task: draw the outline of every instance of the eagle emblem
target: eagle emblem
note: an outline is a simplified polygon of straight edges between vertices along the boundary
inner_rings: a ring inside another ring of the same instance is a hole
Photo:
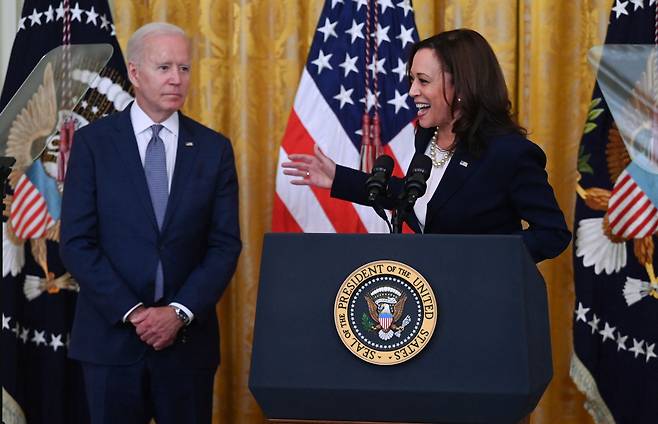
[[[58,49],[46,56],[42,74],[28,81],[35,84],[24,84],[15,99],[25,96],[26,102],[14,116],[3,112],[0,128],[0,135],[4,136],[4,127],[8,125],[7,138],[0,138],[0,148],[4,148],[4,155],[14,157],[16,162],[8,179],[10,194],[3,199],[5,205],[3,229],[3,277],[9,275],[18,276],[25,265],[25,246],[29,246],[32,256],[43,272],[44,277],[25,275],[24,292],[26,299],[32,300],[45,292],[54,294],[63,289],[76,291],[80,288],[67,271],[57,278],[50,268],[47,253],[47,241],[59,242],[60,214],[64,172],[74,131],[93,120],[113,111],[123,109],[132,99],[131,94],[123,89],[124,79],[114,70],[107,68],[100,73],[96,72],[99,59],[85,57],[86,65],[90,66],[95,72],[74,67],[71,78],[76,83],[75,91],[83,95],[88,87],[93,89],[71,110],[58,103],[58,98],[63,98],[63,77],[57,73],[61,56]]]
[[[623,289],[624,298],[629,306],[648,296],[658,299],[658,283],[653,266],[654,238],[658,230],[658,187],[655,183],[658,172],[658,142],[656,138],[657,130],[655,118],[656,90],[658,86],[658,76],[654,64],[656,59],[654,49],[639,51],[636,46],[623,46],[619,52],[633,52],[637,54],[646,54],[646,67],[636,82],[626,81],[630,84],[617,92],[618,88],[600,82],[614,121],[608,132],[608,141],[605,151],[608,173],[613,186],[612,191],[599,187],[584,188],[578,184],[577,193],[590,209],[603,212],[603,217],[582,219],[578,224],[576,235],[576,256],[582,258],[584,267],[593,266],[596,274],[603,272],[609,275],[620,272],[627,264],[627,242],[633,242],[632,252],[639,263],[645,267],[649,280],[645,281],[628,277]],[[595,120],[604,110],[598,107],[602,99],[594,99],[590,106],[589,117],[585,134],[596,128]],[[590,157],[582,152],[579,161],[579,171],[591,173],[591,168],[587,162]],[[619,51],[611,50],[610,55],[614,57]]]
[[[368,309],[370,317],[376,324],[370,324],[369,331],[378,331],[378,336],[383,340],[389,340],[395,335],[399,337],[411,318],[407,316],[401,325],[397,324],[403,315],[405,303],[407,299],[407,295],[392,287],[384,286],[374,290],[368,295],[364,296],[368,305]]]

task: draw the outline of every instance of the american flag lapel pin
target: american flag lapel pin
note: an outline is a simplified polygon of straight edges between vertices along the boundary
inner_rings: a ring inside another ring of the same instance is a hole
[[[459,165],[463,166],[464,167],[468,167],[468,162],[461,160],[463,161],[460,161]]]

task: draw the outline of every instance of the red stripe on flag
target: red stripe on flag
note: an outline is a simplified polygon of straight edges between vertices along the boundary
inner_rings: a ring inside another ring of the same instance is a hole
[[[33,219],[38,217],[39,222],[34,226],[30,232],[25,235],[24,239],[38,238],[38,237],[42,236],[45,231],[47,223],[48,215],[42,211],[39,215],[34,215]],[[26,225],[26,230],[30,225]]]
[[[392,175],[397,177],[402,178],[405,176],[404,171],[401,167],[395,155],[389,145],[390,144],[386,144],[384,147],[384,154],[386,154],[392,157],[394,161],[394,167]]]
[[[614,212],[619,206],[626,198],[632,192],[636,185],[632,180],[630,186],[626,186],[626,184],[630,178],[630,175],[626,174],[622,179],[615,184],[611,197],[611,202],[609,206],[609,214],[613,214]]]
[[[642,210],[642,211],[646,210],[648,207],[652,207],[653,209],[645,218],[627,237],[629,239],[633,238],[637,238],[640,233],[642,233],[641,239],[646,236],[653,233],[653,231],[649,232],[644,228],[650,223],[650,221],[654,219],[656,215],[656,210],[650,202],[648,202]],[[637,215],[638,216],[640,215],[639,211]]]
[[[635,213],[628,217],[628,218],[622,227],[618,232],[619,235],[623,235],[630,226],[638,219],[640,215],[646,211],[651,204],[648,198],[644,197],[643,193],[641,198],[637,200],[636,204],[640,203],[640,201],[644,200],[644,202]],[[627,238],[633,238],[631,237],[624,237]],[[639,225],[638,228],[642,228]]]
[[[632,198],[626,206],[622,209],[614,220],[609,224],[610,228],[616,227],[618,223],[622,221],[627,219],[626,215],[629,211],[631,209],[645,196],[643,192],[639,192]],[[630,190],[626,193],[624,193],[624,197],[631,192]],[[634,184],[633,185],[634,187],[638,187]],[[619,231],[617,234],[621,234]]]
[[[38,229],[43,223],[43,219],[46,214],[44,213],[46,208],[45,202],[42,202],[36,210],[28,214],[27,213],[22,216],[22,218],[26,217],[29,218],[21,223],[15,229],[16,233],[20,238],[27,239],[29,235],[34,233],[34,229]],[[36,220],[40,220],[38,224],[33,228],[33,231],[27,233],[29,227]]]
[[[14,202],[12,205],[12,210],[16,215],[22,212],[23,205],[24,203],[36,189],[31,183],[29,184],[26,183],[27,179],[26,177],[23,184],[20,184],[14,194]]]
[[[289,212],[277,193],[275,193],[274,197],[272,217],[272,232],[294,232],[299,233],[303,232],[302,228],[298,224],[295,219]]]
[[[330,190],[315,187],[311,187],[320,205],[331,222],[337,233],[352,233],[356,232],[363,233],[367,231],[358,214],[351,203],[342,200],[330,198]],[[303,153],[313,155],[313,150],[315,145],[314,141],[301,122],[293,108],[291,112],[282,144],[284,149],[288,154],[295,153]]]
[[[43,202],[43,198],[37,193],[37,195],[33,197],[27,205],[22,206],[20,211],[18,211],[14,214],[12,214],[12,223],[15,229],[20,229],[24,226],[24,222],[25,218],[30,217],[34,212],[30,212],[31,208],[40,201]]]

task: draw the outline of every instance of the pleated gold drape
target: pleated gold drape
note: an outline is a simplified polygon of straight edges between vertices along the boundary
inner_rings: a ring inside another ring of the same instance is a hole
[[[214,423],[259,423],[264,420],[247,387],[262,237],[269,230],[278,150],[313,35],[324,0],[112,0],[118,40],[124,49],[129,35],[142,24],[152,21],[167,21],[183,27],[193,39],[194,51],[191,89],[184,112],[208,126],[227,135],[235,147],[240,186],[240,216],[244,248],[235,278],[218,307],[222,338],[222,362],[215,384]],[[591,46],[602,43],[612,0],[414,0],[417,24],[421,39],[445,29],[469,27],[481,32],[491,43],[501,62],[520,122],[530,130],[530,138],[542,146],[547,154],[550,179],[569,223],[573,222],[576,153],[593,84],[593,73],[586,63],[586,52]],[[573,301],[573,276],[570,251],[540,266],[548,286],[553,340],[554,378],[532,418],[532,423],[587,423],[592,422],[582,406],[583,400],[569,379],[568,367],[571,350],[571,328]]]

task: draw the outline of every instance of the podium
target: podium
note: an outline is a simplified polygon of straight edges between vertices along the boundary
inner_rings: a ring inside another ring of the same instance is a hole
[[[546,288],[543,280],[519,236],[356,234],[278,234],[265,235],[262,257],[249,387],[268,420],[432,423],[516,423],[533,410],[552,377],[551,353]],[[340,287],[350,273],[367,263],[380,260],[392,260],[406,264],[421,273],[432,287],[439,310],[434,333],[422,351],[408,361],[390,366],[375,365],[359,359],[341,342],[334,320],[334,303]]]

